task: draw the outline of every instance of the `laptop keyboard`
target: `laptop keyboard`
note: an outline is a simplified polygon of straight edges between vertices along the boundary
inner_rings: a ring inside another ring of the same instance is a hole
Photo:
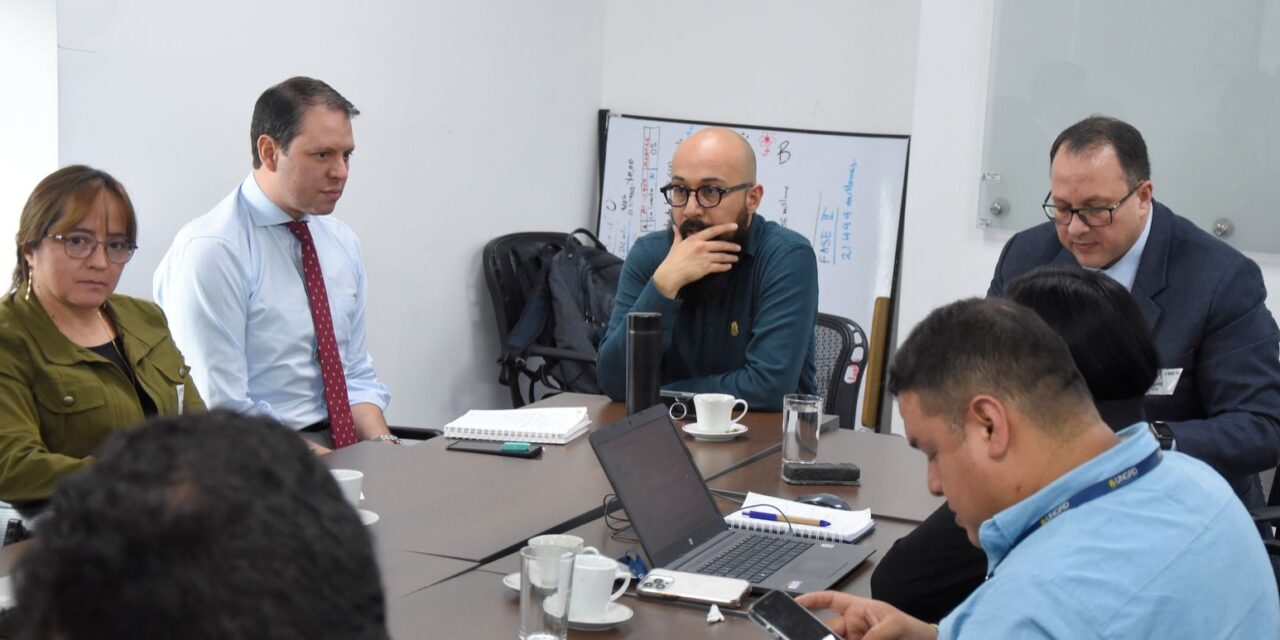
[[[696,573],[745,579],[753,583],[761,583],[777,570],[811,547],[814,543],[796,540],[753,534],[744,537],[737,543],[722,552],[695,570]]]

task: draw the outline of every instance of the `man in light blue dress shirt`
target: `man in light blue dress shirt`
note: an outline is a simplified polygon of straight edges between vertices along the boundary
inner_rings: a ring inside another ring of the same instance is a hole
[[[1030,310],[1000,299],[970,299],[935,310],[913,330],[896,355],[890,371],[890,391],[897,395],[909,442],[927,456],[929,489],[948,498],[957,522],[988,557],[987,580],[935,627],[910,617],[886,603],[835,592],[810,593],[797,599],[805,606],[839,613],[827,623],[843,637],[924,638],[1275,638],[1280,619],[1280,599],[1265,550],[1244,507],[1222,477],[1201,461],[1179,452],[1161,450],[1143,422],[1114,434],[1098,415],[1090,394],[1063,341]]]
[[[314,444],[324,446],[328,414],[312,316],[302,273],[299,241],[284,225],[304,220],[316,245],[358,439],[398,442],[388,431],[383,413],[391,397],[386,387],[378,381],[365,342],[366,279],[359,242],[351,228],[331,216],[345,186],[354,144],[350,119],[360,112],[325,82],[297,76],[270,88],[256,102],[251,128],[253,172],[211,211],[182,227],[154,275],[154,297],[166,312],[173,335],[192,367],[192,373],[209,406],[268,416],[304,434]]]

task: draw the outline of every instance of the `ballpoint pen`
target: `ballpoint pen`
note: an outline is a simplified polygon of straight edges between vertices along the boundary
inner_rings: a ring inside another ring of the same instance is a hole
[[[829,521],[805,517],[756,511],[747,511],[742,514],[749,518],[763,520],[781,522],[789,522],[794,525],[805,525],[821,527],[827,527],[831,525]]]

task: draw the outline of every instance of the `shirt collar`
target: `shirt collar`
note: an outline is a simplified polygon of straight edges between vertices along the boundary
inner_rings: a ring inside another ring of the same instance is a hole
[[[1149,236],[1154,216],[1154,204],[1148,215],[1143,231],[1133,246],[1112,266],[1101,271],[1126,288],[1131,290],[1134,283],[1142,255]]]
[[[979,538],[982,548],[988,557],[988,574],[1014,549],[1014,545],[1023,531],[1051,509],[1090,485],[1100,482],[1128,466],[1135,464],[1150,455],[1158,446],[1154,439],[1147,436],[1147,423],[1138,422],[1118,432],[1120,443],[1065,474],[1030,496],[998,513],[980,525]]]
[[[743,255],[754,257],[761,244],[763,241],[764,229],[766,225],[766,219],[757,212],[750,216],[750,225],[748,229],[748,241],[743,250]]]
[[[261,188],[252,172],[241,184],[241,193],[247,205],[249,213],[254,225],[258,227],[274,226],[294,222],[293,218],[271,200]],[[300,220],[309,221],[310,215],[304,215]]]

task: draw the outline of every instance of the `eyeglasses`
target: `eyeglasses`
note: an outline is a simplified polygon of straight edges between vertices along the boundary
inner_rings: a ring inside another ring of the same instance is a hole
[[[100,243],[94,235],[82,232],[50,234],[46,236],[62,243],[67,256],[72,258],[79,259],[87,258],[95,252]],[[138,246],[122,239],[110,239],[105,242],[105,250],[107,258],[113,263],[124,264],[128,262]]]
[[[699,205],[705,208],[712,208],[719,205],[725,194],[743,190],[752,187],[755,183],[745,183],[727,188],[723,188],[712,186],[703,186],[694,190],[682,185],[668,184],[659,189],[670,206],[677,207],[683,207],[688,203],[690,192],[696,192],[696,198]]]
[[[1125,196],[1109,207],[1092,207],[1070,208],[1059,207],[1051,202],[1052,192],[1047,195],[1042,207],[1047,217],[1059,226],[1066,226],[1070,224],[1073,216],[1078,216],[1085,225],[1089,227],[1107,226],[1112,224],[1114,212],[1147,181],[1143,180],[1133,187]]]

